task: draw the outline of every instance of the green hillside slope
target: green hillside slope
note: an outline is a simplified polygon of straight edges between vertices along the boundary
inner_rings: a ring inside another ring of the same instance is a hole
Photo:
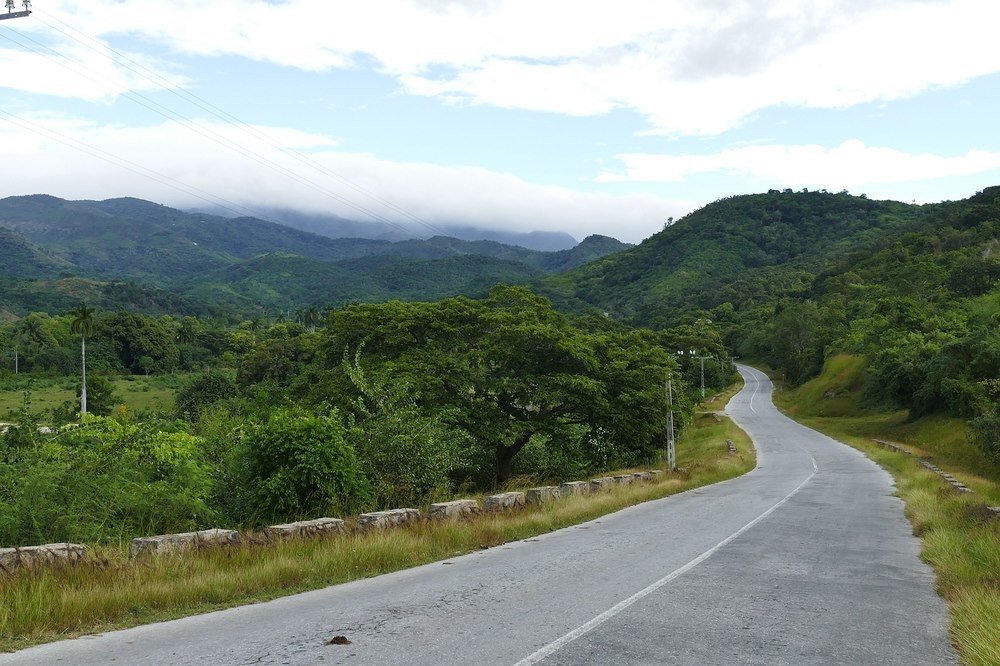
[[[63,289],[39,298],[52,286],[45,282],[31,284],[22,280],[80,276],[90,285],[129,283],[134,295],[146,288],[142,298],[101,299],[102,303],[145,303],[153,313],[162,311],[161,289],[185,296],[184,312],[209,311],[233,314],[275,314],[305,306],[336,305],[352,301],[429,300],[460,294],[483,294],[496,283],[522,283],[628,247],[614,239],[593,237],[571,250],[549,253],[488,241],[466,241],[445,237],[397,242],[345,238],[333,239],[253,218],[232,219],[198,213],[188,213],[132,197],[102,201],[67,201],[42,194],[0,199],[0,275],[9,287],[1,299],[4,310],[15,315],[43,307],[64,308]],[[83,297],[90,291],[77,284],[67,292]],[[92,292],[88,302],[97,302]]]
[[[809,276],[825,269],[858,245],[907,228],[926,214],[928,208],[887,201],[875,201],[842,193],[774,191],[764,194],[732,197],[715,202],[695,212],[628,251],[612,255],[555,278],[542,281],[541,288],[558,301],[596,307],[620,319],[642,325],[666,326],[676,323],[685,312],[712,308],[722,303],[746,300],[761,289],[767,293],[800,291],[809,287]]]

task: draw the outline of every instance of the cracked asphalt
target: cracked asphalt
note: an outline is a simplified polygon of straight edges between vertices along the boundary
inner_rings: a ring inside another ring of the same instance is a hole
[[[759,450],[758,468],[743,477],[631,508],[573,528],[408,570],[246,607],[35,647],[0,657],[0,664],[172,664],[550,664],[876,664],[883,665],[948,664],[957,661],[948,641],[945,603],[933,592],[933,573],[918,557],[919,541],[913,537],[889,475],[856,451],[790,421],[773,409],[768,378],[753,369],[740,367],[747,384],[726,410],[753,438]],[[335,636],[346,636],[350,644],[327,644]]]

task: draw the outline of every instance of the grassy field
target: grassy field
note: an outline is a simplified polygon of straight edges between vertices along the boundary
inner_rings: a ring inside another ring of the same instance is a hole
[[[0,579],[0,650],[12,650],[33,644],[189,615],[268,599],[366,577],[460,555],[590,520],[619,509],[744,474],[755,466],[755,453],[747,436],[725,417],[709,412],[698,414],[677,445],[678,470],[656,483],[616,487],[600,494],[563,498],[538,508],[507,514],[477,516],[467,521],[448,523],[423,522],[411,527],[382,532],[268,544],[250,534],[239,547],[201,551],[190,555],[137,561],[127,559],[127,547],[93,547],[87,562],[78,566],[43,568]],[[736,442],[737,455],[729,455],[725,439]]]
[[[989,463],[967,439],[964,421],[938,416],[908,422],[906,412],[885,413],[861,408],[858,393],[863,365],[858,358],[845,356],[830,359],[822,376],[793,391],[777,391],[776,403],[787,413],[803,423],[857,448],[890,472],[896,480],[897,494],[905,501],[907,515],[922,543],[921,556],[937,573],[937,590],[949,602],[952,639],[965,665],[996,666],[1000,661],[1000,522],[985,507],[1000,505],[1000,469]],[[920,457],[929,458],[973,489],[975,494],[960,494],[918,462]],[[873,437],[900,443],[916,455],[910,456],[890,451],[873,444]]]
[[[26,391],[30,393],[30,411],[34,414],[45,412],[59,407],[66,401],[76,402],[79,379],[74,377],[64,378],[31,378],[25,375],[0,379],[0,421],[10,421],[12,413],[23,408]],[[148,376],[138,375],[113,378],[114,393],[120,403],[125,404],[131,413],[144,413],[173,410],[174,406],[174,396],[177,390],[186,380],[186,375],[174,375]],[[40,422],[44,424],[50,423],[43,414]]]

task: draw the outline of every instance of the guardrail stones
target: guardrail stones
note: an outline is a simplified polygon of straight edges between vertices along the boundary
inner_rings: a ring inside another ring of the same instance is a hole
[[[484,511],[505,511],[526,507],[526,498],[525,493],[519,492],[508,492],[486,497],[483,502],[483,507]]]
[[[357,520],[357,524],[360,529],[383,529],[402,525],[419,520],[421,514],[418,509],[408,508],[403,508],[367,513],[359,515]]]
[[[571,481],[563,483],[559,487],[560,495],[563,496],[589,494],[591,487],[589,481]]]
[[[608,489],[615,485],[631,484],[640,481],[659,481],[664,475],[664,470],[651,470],[642,472],[595,478],[588,481],[570,481],[558,486],[546,486],[529,489],[525,492],[508,492],[485,497],[481,510],[476,500],[463,499],[431,504],[428,515],[430,519],[463,518],[483,511],[487,512],[508,511],[523,508],[529,504],[538,505],[569,495],[581,495]],[[242,538],[237,530],[210,529],[193,532],[134,538],[130,545],[130,557],[134,558],[143,554],[158,555],[186,552],[212,546],[225,546],[239,544]],[[86,547],[82,545],[61,543],[36,546],[0,548],[0,572],[12,573],[22,567],[61,562],[74,563],[86,558]],[[264,529],[266,540],[309,537],[346,533],[348,524],[342,519],[327,517],[270,526]],[[422,515],[418,509],[404,508],[360,514],[356,520],[357,530],[385,529],[418,521]],[[972,492],[955,479],[939,470],[927,461],[923,461],[926,466],[938,472],[957,488]],[[1000,516],[1000,507],[988,507],[991,512]]]
[[[438,520],[451,518],[458,519],[476,513],[480,511],[479,503],[475,500],[471,499],[462,499],[451,501],[431,504],[429,510],[429,518]]]
[[[612,477],[599,477],[590,480],[591,491],[601,491],[610,488],[615,483],[615,479]]]
[[[210,529],[194,532],[152,536],[133,539],[130,546],[130,557],[134,557],[144,554],[151,554],[158,555],[181,552],[212,546],[221,546],[234,545],[240,543],[240,537],[238,531],[223,529]]]
[[[62,543],[56,543],[43,545],[9,548],[0,548],[0,570],[12,575],[17,569],[33,567],[42,564],[50,564],[59,562],[74,563],[81,561],[86,557],[86,547],[78,544]]]
[[[951,475],[945,472],[928,460],[920,460],[922,465],[940,476],[959,492],[972,493],[973,491]]]
[[[894,443],[879,439],[873,439],[874,442],[884,448],[900,453],[907,455],[913,455],[910,451]]]
[[[547,486],[528,489],[526,492],[526,500],[528,505],[540,505],[560,497],[559,487],[555,486]]]
[[[324,517],[317,519],[270,526],[264,529],[265,536],[269,539],[285,539],[324,536],[332,534],[339,534],[345,532],[345,523],[342,519]]]

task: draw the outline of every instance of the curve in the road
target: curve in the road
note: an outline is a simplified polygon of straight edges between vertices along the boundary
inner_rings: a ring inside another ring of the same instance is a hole
[[[726,410],[752,437],[758,449],[758,468],[743,477],[636,506],[575,527],[434,564],[255,605],[49,645],[0,656],[0,664],[318,664],[760,664],[944,664],[956,661],[947,639],[945,603],[933,593],[933,574],[918,558],[919,545],[893,492],[891,477],[858,452],[785,418],[772,406],[770,381],[756,370],[740,366],[746,384]],[[351,644],[327,645],[334,635],[347,636]]]

